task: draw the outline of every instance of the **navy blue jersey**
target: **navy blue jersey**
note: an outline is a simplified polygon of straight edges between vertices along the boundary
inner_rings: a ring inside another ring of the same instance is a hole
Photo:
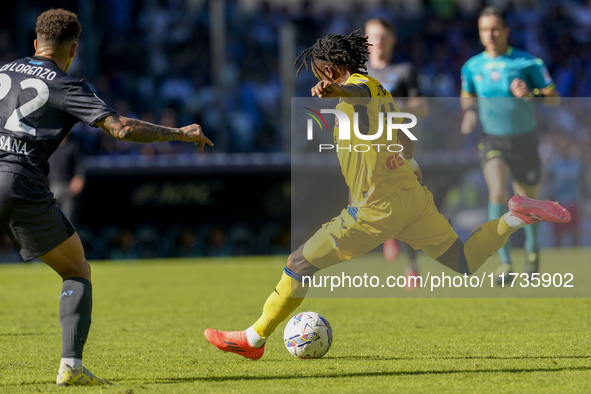
[[[387,65],[382,69],[378,70],[372,68],[370,62],[366,63],[368,75],[369,75],[379,81],[390,93],[393,98],[418,97],[422,96],[422,94],[418,83],[416,71],[410,62],[400,63],[391,63]]]
[[[72,77],[61,69],[51,59],[34,56],[17,60],[0,67],[0,171],[17,173],[37,179],[46,178],[49,171],[48,159],[55,151],[74,125],[80,121],[92,126],[99,120],[116,112],[102,102],[82,79]]]

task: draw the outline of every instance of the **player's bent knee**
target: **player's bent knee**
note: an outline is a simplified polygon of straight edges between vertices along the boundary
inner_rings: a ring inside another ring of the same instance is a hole
[[[64,279],[79,277],[86,279],[90,281],[91,270],[90,265],[85,258],[82,244],[78,236],[76,232],[73,235],[47,253],[38,257],[49,266]]]
[[[508,201],[509,197],[507,192],[501,188],[498,189],[494,189],[489,192],[489,200],[491,203],[502,204],[500,203],[505,203]]]
[[[440,256],[436,260],[442,264],[446,266],[459,273],[464,274],[470,275],[472,274],[469,270],[468,264],[464,252],[464,243],[461,239],[457,238],[455,242]]]
[[[288,257],[286,268],[296,275],[300,278],[304,276],[312,277],[312,276],[321,269],[313,265],[308,261],[304,258],[303,252],[304,246],[302,245]]]
[[[86,280],[91,281],[91,267],[87,260],[83,258],[83,260],[77,262],[73,262],[67,266],[64,266],[62,271],[58,272],[63,280],[76,277],[81,278],[88,279]]]

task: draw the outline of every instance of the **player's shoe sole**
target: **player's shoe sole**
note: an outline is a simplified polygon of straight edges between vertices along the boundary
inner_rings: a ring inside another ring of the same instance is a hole
[[[112,385],[114,384],[104,379],[98,378],[83,366],[77,368],[73,368],[66,364],[62,364],[56,380],[56,386],[106,386]]]
[[[556,202],[550,201],[541,201],[518,195],[516,195],[509,200],[508,206],[511,214],[521,219],[527,224],[537,223],[545,221],[560,223],[568,223],[571,219],[571,215],[566,209]]]
[[[206,329],[204,332],[207,341],[222,351],[237,354],[249,359],[255,360],[259,359],[263,356],[265,345],[260,348],[253,348],[248,342],[245,331],[219,331],[212,329]]]

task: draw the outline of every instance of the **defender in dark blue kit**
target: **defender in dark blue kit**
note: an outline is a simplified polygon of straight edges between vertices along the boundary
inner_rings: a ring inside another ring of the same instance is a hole
[[[74,227],[58,207],[55,199],[48,187],[47,177],[49,170],[48,160],[74,125],[81,121],[91,126],[98,127],[118,139],[143,143],[173,140],[195,142],[203,151],[205,144],[213,145],[196,124],[180,128],[170,128],[120,116],[97,97],[84,81],[66,74],[76,53],[81,26],[75,14],[62,9],[53,9],[40,14],[36,24],[35,55],[12,62],[0,67],[0,227],[13,241],[25,260],[39,257],[63,278],[59,312],[62,329],[62,358],[57,379],[57,385],[102,385],[111,383],[95,376],[82,366],[82,354],[91,323],[92,298],[91,269],[84,256],[83,247]]]

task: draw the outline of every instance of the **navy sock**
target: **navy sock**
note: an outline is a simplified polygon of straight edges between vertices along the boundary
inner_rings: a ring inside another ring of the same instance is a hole
[[[83,348],[88,335],[91,323],[92,301],[92,285],[87,279],[81,278],[69,278],[64,280],[60,297],[60,302],[59,315],[62,328],[62,358],[75,358],[82,359]]]

